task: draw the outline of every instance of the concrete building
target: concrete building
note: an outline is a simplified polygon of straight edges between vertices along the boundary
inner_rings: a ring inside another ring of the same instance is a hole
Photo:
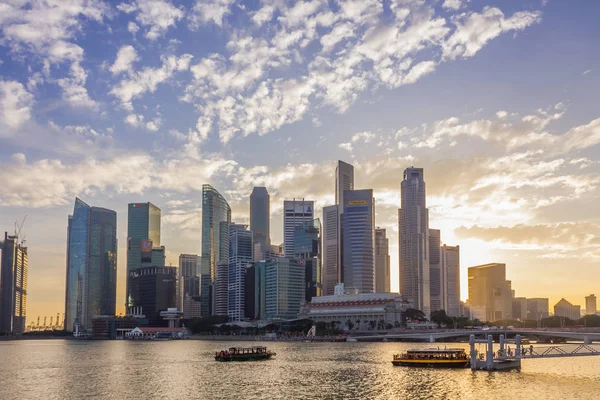
[[[568,318],[572,320],[578,320],[581,316],[581,307],[578,305],[574,305],[566,300],[567,299],[562,298],[554,307],[554,315],[556,316]]]
[[[357,288],[362,293],[370,293],[375,292],[375,203],[371,188],[364,190],[344,190],[344,199],[341,229],[343,246],[342,269],[342,275],[345,286]]]
[[[335,286],[340,280],[338,264],[339,252],[339,220],[338,205],[323,207],[323,248],[322,252],[323,268],[323,295],[333,295]]]
[[[340,160],[338,160],[335,173],[335,203],[338,209],[337,242],[338,240],[337,256],[338,282],[343,282],[343,259],[344,255],[343,252],[342,221],[342,215],[344,212],[344,191],[351,191],[355,189],[354,182],[354,169],[353,165],[344,162]]]
[[[389,245],[389,241],[386,235],[386,229],[377,227],[375,230],[375,293],[390,293],[390,264]]]
[[[510,281],[506,280],[506,265],[501,263],[492,263],[468,268],[468,283],[469,303],[472,313],[476,310],[480,310],[478,316],[481,321],[486,321],[491,322],[499,320],[512,319],[512,291]],[[481,313],[481,307],[485,307],[485,313]]]
[[[262,245],[262,249],[266,249],[271,243],[270,234],[270,196],[265,187],[254,187],[250,196],[250,229],[253,233],[254,237],[254,243]]]
[[[178,288],[177,299],[178,309],[183,311],[185,315],[190,315],[191,310],[186,310],[186,304],[189,306],[195,306],[191,300],[195,297],[200,296],[200,257],[195,254],[181,254],[179,257],[178,282]],[[189,298],[187,302],[184,299]]]
[[[201,264],[200,272],[201,278],[201,289],[200,293],[202,304],[202,315],[208,315],[213,312],[215,304],[211,304],[211,292],[215,292],[212,286],[217,274],[217,267],[218,263],[223,263],[228,267],[229,249],[229,225],[231,222],[231,208],[223,196],[214,188],[205,183],[202,187],[202,231]],[[225,292],[227,289],[227,281],[221,283],[225,285]],[[225,304],[227,303],[225,293]],[[221,305],[221,312],[224,307]]]
[[[153,266],[150,267],[142,267],[129,272],[130,287],[130,291],[134,306],[133,309],[140,309],[148,320],[150,326],[166,326],[166,323],[159,312],[176,307],[177,281],[177,267]]]
[[[426,193],[423,169],[411,167],[404,171],[401,187],[401,207],[399,211],[399,263],[400,291],[408,300],[412,301],[416,308],[428,315],[431,311],[430,300],[430,288],[429,239],[429,227],[428,210],[426,206]]]
[[[256,290],[260,301],[264,301],[264,307],[259,305],[261,319],[292,319],[297,317],[301,305],[304,301],[305,293],[304,283],[305,279],[305,268],[299,259],[280,258],[259,263],[264,265],[264,276],[257,280],[259,287],[264,281],[264,286]],[[264,308],[264,314],[261,312]]]
[[[211,315],[228,316],[229,296],[228,297],[229,274],[229,264],[225,261],[218,261],[216,268],[216,276],[213,282],[212,289],[212,304]]]
[[[254,262],[257,262],[263,260],[275,258],[284,257],[284,244],[276,245],[267,245],[266,248],[260,243],[255,243],[254,246],[253,258]]]
[[[132,203],[128,204],[127,247],[127,277],[130,272],[142,267],[142,243],[148,248],[159,247],[161,244],[161,210],[152,203],[149,202],[145,203]],[[126,287],[126,309],[133,306],[131,299],[129,288],[129,278],[127,278]]]
[[[304,264],[305,270],[305,301],[310,302],[313,297],[322,296],[322,279],[321,256],[321,224],[319,219],[315,219],[296,226],[294,234],[294,258],[301,260],[301,264]]]
[[[458,317],[462,315],[461,309],[460,292],[461,294],[460,281],[460,246],[453,246],[443,245],[440,252],[441,258],[441,279],[444,292],[442,299],[443,300],[442,307],[449,316]]]
[[[68,217],[66,286],[65,295],[65,330],[74,331],[77,324],[80,330],[91,334],[93,317],[101,315],[115,315],[116,309],[117,253],[117,216],[115,211],[97,207],[92,207],[76,197],[73,214]],[[141,262],[141,256],[139,260],[138,267]]]
[[[596,297],[594,294],[588,295],[590,296],[585,297],[586,305],[586,315],[591,315],[596,314],[597,310],[597,306]]]
[[[445,283],[442,276],[441,253],[441,232],[437,229],[429,229],[429,255],[430,273],[429,271],[430,279],[430,303],[431,311],[444,309],[444,300],[446,296]]]
[[[516,320],[520,320],[522,321],[527,319],[527,299],[524,297],[515,297],[512,301],[513,306],[512,309],[512,318]]]
[[[186,293],[183,299],[183,315],[184,319],[188,319],[199,318],[202,316],[201,311],[201,298],[198,294],[197,296],[192,296]]]
[[[28,268],[28,248],[23,246],[23,241],[19,242],[18,233],[10,237],[6,231],[4,241],[0,243],[0,252],[1,256],[0,269],[0,334],[9,335],[19,335],[25,333],[26,325],[27,288]]]
[[[302,199],[284,200],[284,227],[283,225],[284,233],[284,256],[288,258],[294,258],[294,231],[296,226],[314,220],[314,201],[310,201]]]
[[[229,230],[230,234],[229,255],[228,288],[228,315],[230,321],[240,321],[245,319],[245,287],[246,268],[253,263],[253,231],[247,229],[248,225],[235,224],[231,224]]]
[[[538,321],[545,318],[549,317],[549,298],[527,298],[527,319],[532,320],[536,320]]]

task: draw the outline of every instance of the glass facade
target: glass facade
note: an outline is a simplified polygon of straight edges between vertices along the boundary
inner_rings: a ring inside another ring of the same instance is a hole
[[[143,267],[129,272],[131,294],[134,299],[135,307],[141,307],[143,313],[149,321],[149,325],[155,327],[166,326],[169,324],[160,316],[160,312],[176,306],[176,295],[177,267]]]
[[[321,224],[319,219],[315,219],[304,223],[295,227],[294,236],[294,257],[301,260],[305,267],[305,301],[310,302],[314,296],[322,296],[322,277],[321,256],[320,252],[321,246]]]
[[[200,277],[199,273],[200,261],[200,256],[193,254],[181,254],[179,257],[179,277],[178,282],[179,286],[178,291],[178,309],[186,312],[184,301],[186,296],[192,297],[200,295]]]
[[[239,321],[245,319],[245,284],[246,270],[253,262],[253,232],[247,229],[247,225],[231,224],[229,228],[230,234],[229,243],[229,263],[228,286],[228,314],[230,321]]]
[[[301,260],[282,258],[265,262],[265,315],[266,319],[290,319],[297,318],[301,304],[305,297],[304,283],[305,277],[305,267]]]
[[[284,200],[284,253],[285,257],[294,257],[294,232],[296,226],[314,220],[314,201],[310,201],[302,199]]]
[[[260,243],[262,248],[265,250],[270,243],[270,197],[265,187],[254,187],[250,197],[250,229],[254,234],[254,243]]]

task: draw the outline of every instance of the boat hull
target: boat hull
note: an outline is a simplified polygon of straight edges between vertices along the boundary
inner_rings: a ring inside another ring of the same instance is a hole
[[[415,367],[424,368],[467,368],[471,366],[469,360],[442,360],[438,361],[430,360],[393,360],[392,363],[395,366]]]
[[[234,361],[254,361],[267,360],[271,358],[274,354],[246,354],[242,355],[219,356],[215,356],[215,361],[225,362]]]

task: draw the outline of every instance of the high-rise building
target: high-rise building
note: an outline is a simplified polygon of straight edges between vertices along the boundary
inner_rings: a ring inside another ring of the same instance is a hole
[[[254,244],[253,258],[255,262],[275,258],[284,257],[284,244],[276,245],[267,245],[266,248],[259,243]]]
[[[390,264],[389,245],[389,241],[386,235],[386,229],[376,227],[375,232],[375,292],[380,293],[390,293]]]
[[[338,159],[338,163],[336,167],[335,180],[335,205],[344,205],[344,191],[350,190],[354,190],[354,169],[353,165],[344,162]],[[339,209],[339,214],[343,213],[343,209]]]
[[[314,201],[310,201],[302,199],[284,200],[284,253],[285,257],[290,258],[294,257],[294,231],[296,226],[314,220]]]
[[[141,267],[129,272],[130,287],[130,291],[133,302],[133,307],[140,308],[148,320],[150,326],[167,326],[168,324],[160,315],[161,311],[176,307],[177,287],[177,267],[155,266],[149,267]]]
[[[70,331],[78,330],[92,332],[92,317],[103,315],[114,316],[116,311],[117,242],[117,216],[115,211],[97,207],[92,207],[76,197],[73,214],[68,219],[66,288],[65,295],[65,330]]]
[[[229,225],[231,222],[231,210],[229,205],[223,196],[215,189],[211,185],[206,184],[202,186],[203,203],[202,204],[202,239],[201,262],[201,289],[202,315],[208,315],[214,310],[214,305],[210,304],[212,286],[217,274],[217,264],[221,261],[228,269],[229,245]],[[227,281],[221,283],[225,285],[225,292],[227,289]],[[225,293],[225,304],[227,304],[227,297]],[[227,273],[227,271],[223,271],[222,275]]]
[[[563,297],[554,307],[554,315],[557,316],[571,319],[572,320],[578,320],[581,316],[581,307],[578,305],[574,305],[565,299]]]
[[[198,297],[200,294],[200,257],[196,254],[180,254],[179,258],[178,281],[178,286],[177,299],[178,309],[184,312],[184,315],[190,315],[191,310],[186,310],[186,304],[185,299],[189,298],[187,302],[187,307],[195,307],[193,300],[194,297]]]
[[[270,196],[265,187],[254,187],[250,196],[250,229],[253,233],[254,237],[254,243],[261,244],[263,249],[265,249],[271,244],[270,237]]]
[[[524,297],[516,297],[512,299],[512,318],[518,320],[523,320],[527,319],[527,299]]]
[[[549,298],[527,298],[527,319],[539,321],[540,320],[549,317]]]
[[[0,242],[1,261],[0,266],[0,333],[5,335],[18,334],[25,333],[26,321],[27,286],[28,266],[28,250],[19,239],[17,234],[10,236],[5,232],[4,242]]]
[[[458,317],[462,315],[461,310],[460,291],[460,246],[453,246],[443,245],[440,252],[441,258],[441,280],[444,293],[442,297],[443,302],[442,307],[446,312],[448,316]]]
[[[404,171],[403,180],[401,184],[401,207],[399,211],[399,265],[400,291],[408,300],[412,302],[414,307],[428,315],[431,311],[430,303],[429,226],[428,210],[426,206],[426,192],[423,169],[411,167]]]
[[[586,313],[587,315],[591,315],[596,314],[597,310],[597,306],[596,297],[594,294],[588,295],[590,296],[585,297],[586,305]]]
[[[302,260],[286,258],[281,258],[264,262],[264,318],[269,319],[290,319],[297,318],[301,305],[305,297],[305,291],[304,287],[305,277],[305,267],[301,262]]]
[[[443,309],[444,298],[446,297],[445,288],[442,275],[441,260],[441,232],[437,229],[429,229],[429,261],[430,269],[429,267],[430,283],[430,307],[431,311]]]
[[[148,253],[148,250],[161,245],[161,210],[152,203],[148,202],[146,203],[132,203],[128,204],[127,247],[127,280],[126,309],[133,306],[129,287],[129,273],[137,269],[142,267],[142,252]],[[141,247],[144,243],[145,248]]]
[[[217,261],[216,274],[212,287],[212,304],[211,315],[228,316],[228,303],[229,299],[228,294],[229,272],[229,264],[225,261]]]
[[[512,295],[511,282],[506,279],[506,265],[501,263],[492,263],[468,268],[468,281],[469,303],[472,312],[477,308],[478,319],[492,322],[498,320],[506,320],[512,318]]]
[[[322,295],[322,279],[321,256],[321,226],[319,218],[296,226],[294,234],[294,257],[301,260],[305,268],[305,301],[309,302],[315,297]]]
[[[374,223],[375,217],[375,207],[372,188],[363,190],[344,190],[344,199],[341,229],[343,247],[342,268],[343,284],[347,287],[357,288],[360,293],[370,293],[375,291],[375,227]]]
[[[230,321],[240,321],[245,319],[245,291],[246,287],[245,282],[246,274],[246,270],[253,262],[253,231],[247,229],[248,225],[234,224],[232,223],[229,228],[229,261],[228,282],[228,315]]]
[[[339,220],[338,205],[323,207],[323,235],[322,239],[323,247],[322,253],[323,267],[322,283],[323,287],[323,295],[329,296],[333,295],[335,286],[340,280],[339,272],[342,269],[338,268],[339,230]]]
[[[244,287],[244,318],[249,320],[253,320],[258,319],[258,306],[257,301],[258,297],[256,291],[257,288],[256,283],[257,283],[256,274],[257,269],[255,263],[251,263],[245,268]]]

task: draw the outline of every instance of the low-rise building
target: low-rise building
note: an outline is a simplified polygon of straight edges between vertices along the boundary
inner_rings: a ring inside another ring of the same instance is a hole
[[[554,307],[554,315],[556,316],[568,318],[572,320],[578,320],[581,316],[581,307],[578,305],[574,305],[567,301],[566,299],[562,298]]]

